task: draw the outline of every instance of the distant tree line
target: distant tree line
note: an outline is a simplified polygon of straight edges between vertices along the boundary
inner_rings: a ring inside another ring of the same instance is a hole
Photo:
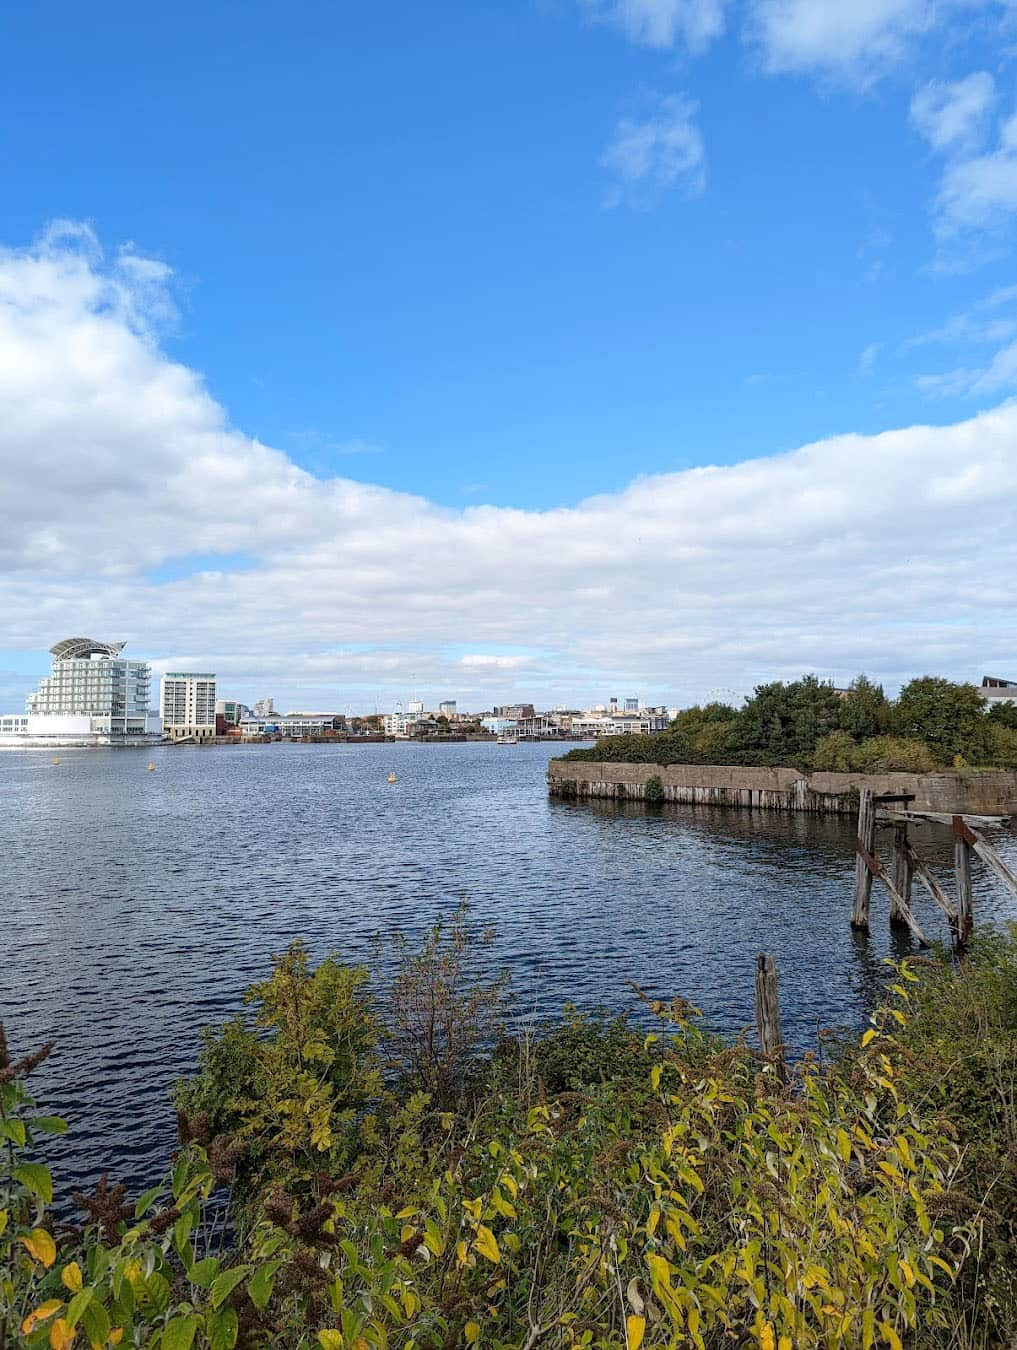
[[[896,700],[887,699],[882,686],[860,674],[845,692],[810,675],[792,682],[776,682],[760,685],[740,709],[717,701],[681,710],[666,732],[650,736],[625,735],[601,738],[593,748],[572,750],[565,758],[573,760],[800,767],[804,769],[867,772],[894,771],[927,772],[948,767],[1017,767],[1017,705],[997,704],[988,709],[977,687],[927,675],[905,684]]]

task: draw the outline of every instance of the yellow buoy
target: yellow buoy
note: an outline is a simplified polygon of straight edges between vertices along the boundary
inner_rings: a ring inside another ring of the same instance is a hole
[[[147,765],[147,772],[154,772],[155,767],[154,763],[150,761]]]
[[[55,756],[52,762],[54,766],[59,765],[60,761],[59,757]]]
[[[397,782],[397,776],[394,772],[390,772],[387,781],[391,784]]]

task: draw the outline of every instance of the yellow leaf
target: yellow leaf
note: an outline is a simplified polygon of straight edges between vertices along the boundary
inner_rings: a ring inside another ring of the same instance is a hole
[[[764,1323],[760,1330],[759,1337],[760,1350],[775,1350],[775,1340],[773,1328],[769,1323]]]
[[[123,1338],[124,1330],[123,1326],[114,1327],[110,1330],[108,1340],[111,1345],[119,1345]]]
[[[465,1241],[459,1240],[456,1246],[456,1256],[458,1265],[465,1265],[467,1258],[467,1245]]]
[[[317,1333],[318,1342],[324,1350],[343,1350],[344,1344],[344,1339],[341,1332],[334,1329],[320,1329]]]
[[[785,1335],[781,1335],[778,1341],[778,1350],[793,1350],[791,1338]]]
[[[497,1241],[491,1229],[482,1224],[478,1228],[474,1246],[479,1253],[496,1265],[500,1262],[501,1256]]]
[[[874,1029],[869,1028],[863,1035],[861,1039],[861,1047],[863,1048],[867,1046],[872,1040],[876,1038],[879,1033]]]
[[[464,1331],[465,1339],[468,1345],[473,1345],[478,1341],[481,1329],[478,1323],[471,1321],[466,1324]]]
[[[79,1292],[83,1286],[83,1277],[79,1265],[73,1261],[63,1268],[61,1275],[61,1280],[65,1287],[72,1292]]]
[[[51,1350],[69,1350],[74,1341],[75,1333],[68,1328],[68,1324],[64,1318],[58,1318],[52,1325],[49,1338]]]
[[[53,1299],[45,1302],[27,1316],[22,1323],[21,1330],[23,1335],[28,1335],[35,1327],[48,1319],[62,1306],[61,1300]]]
[[[35,1260],[39,1262],[48,1269],[56,1259],[56,1247],[52,1236],[45,1229],[36,1229],[21,1240]]]
[[[885,1340],[892,1350],[903,1350],[902,1343],[895,1330],[889,1323],[883,1321],[879,1323],[879,1328]]]
[[[8,1218],[8,1210],[3,1208],[0,1212],[0,1235],[2,1235],[6,1229]]]
[[[646,1321],[645,1317],[636,1315],[629,1315],[626,1322],[627,1342],[627,1350],[639,1350],[645,1334]]]

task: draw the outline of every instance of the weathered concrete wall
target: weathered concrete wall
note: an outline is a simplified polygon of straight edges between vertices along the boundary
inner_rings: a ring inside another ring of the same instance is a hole
[[[555,796],[611,798],[642,798],[648,778],[660,778],[666,801],[782,810],[851,814],[858,810],[853,791],[867,786],[877,793],[914,793],[911,809],[953,813],[990,814],[1017,814],[1017,772],[1002,770],[939,773],[926,775],[893,772],[873,774],[820,772],[807,774],[797,769],[725,766],[660,765],[607,762],[570,762],[551,760],[548,771],[549,792]]]

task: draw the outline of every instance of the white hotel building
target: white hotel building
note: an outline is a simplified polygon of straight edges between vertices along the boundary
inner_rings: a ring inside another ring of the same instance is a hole
[[[38,690],[26,699],[26,714],[0,716],[0,745],[25,747],[70,747],[147,745],[162,739],[159,715],[148,712],[151,672],[147,663],[122,658],[124,643],[104,643],[76,636],[62,641],[51,648],[52,663],[51,674],[41,680]]]

